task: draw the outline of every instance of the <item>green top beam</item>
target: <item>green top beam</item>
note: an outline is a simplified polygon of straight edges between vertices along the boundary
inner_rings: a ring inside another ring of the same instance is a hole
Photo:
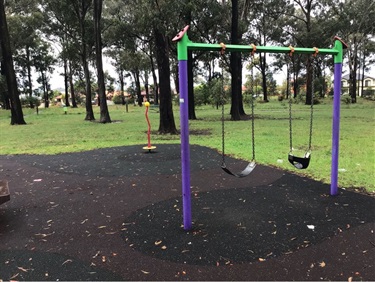
[[[335,63],[342,63],[343,52],[343,48],[346,48],[346,44],[339,38],[335,36],[335,45],[333,49],[322,48],[322,49],[313,47],[311,48],[289,47],[271,46],[264,46],[242,45],[225,44],[225,52],[230,52],[257,53],[288,53],[299,54],[314,54],[333,55],[335,59]],[[188,50],[192,50],[215,51],[221,51],[223,48],[221,44],[195,43],[189,40],[187,33],[189,26],[186,26],[172,41],[178,41],[178,60],[187,60],[187,56]]]
[[[188,50],[196,50],[217,51],[221,51],[223,47],[219,44],[194,43],[190,41],[186,46]],[[315,54],[318,49],[318,54],[329,54],[334,55],[338,54],[338,51],[334,49],[324,49],[306,48],[292,47],[294,51],[293,54]],[[256,46],[255,53],[291,53],[291,47],[269,46]],[[232,52],[237,52],[252,53],[254,47],[250,45],[239,45],[225,44],[225,51]]]

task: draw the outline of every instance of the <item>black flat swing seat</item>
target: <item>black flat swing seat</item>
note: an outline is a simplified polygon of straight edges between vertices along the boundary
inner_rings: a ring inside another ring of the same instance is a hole
[[[291,151],[288,155],[288,160],[295,168],[300,169],[305,169],[309,166],[310,160],[311,155],[310,152],[305,153],[305,156],[303,157],[298,157],[293,155]]]
[[[251,161],[246,167],[244,170],[239,173],[234,173],[232,172],[227,168],[225,163],[222,164],[221,167],[225,172],[233,176],[240,178],[247,176],[253,171],[256,166],[256,165],[255,161]]]
[[[10,200],[10,195],[8,186],[8,182],[4,180],[0,180],[0,205]]]

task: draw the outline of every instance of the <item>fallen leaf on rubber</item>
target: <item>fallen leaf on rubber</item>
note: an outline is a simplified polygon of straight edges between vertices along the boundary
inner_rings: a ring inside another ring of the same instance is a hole
[[[321,267],[325,267],[326,265],[326,264],[323,260],[320,264],[319,262],[319,266]]]

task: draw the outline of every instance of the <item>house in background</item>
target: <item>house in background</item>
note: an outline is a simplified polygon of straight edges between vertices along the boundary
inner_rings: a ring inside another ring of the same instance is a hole
[[[364,93],[366,95],[364,96],[374,96],[375,94],[375,77],[364,74],[363,87],[363,94],[362,91],[362,79],[363,75],[361,74],[357,74],[357,95],[359,96],[363,96]],[[349,89],[350,83],[349,78],[349,74],[347,74],[342,76],[341,85],[342,91],[342,95],[348,95],[349,93]]]

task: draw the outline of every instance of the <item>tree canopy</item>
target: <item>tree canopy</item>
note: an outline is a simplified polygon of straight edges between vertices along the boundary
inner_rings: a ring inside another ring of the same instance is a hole
[[[371,0],[344,0],[340,1],[326,0],[185,0],[141,0],[137,1],[123,0],[8,0],[0,4],[4,7],[3,27],[6,22],[9,29],[9,37],[1,36],[1,49],[2,75],[9,76],[5,69],[10,67],[14,69],[18,84],[7,84],[4,78],[0,80],[2,92],[0,96],[2,104],[10,106],[9,99],[13,90],[32,96],[36,91],[32,81],[39,80],[42,95],[47,103],[51,73],[57,65],[64,65],[66,105],[78,106],[75,100],[77,82],[86,86],[82,90],[86,97],[86,120],[95,120],[92,103],[97,90],[101,108],[101,123],[110,122],[109,114],[106,103],[105,74],[102,61],[103,54],[111,59],[116,72],[124,103],[125,83],[131,80],[138,105],[142,105],[142,90],[146,91],[148,100],[151,94],[160,109],[159,133],[177,133],[172,108],[179,91],[176,46],[171,40],[183,26],[190,24],[189,36],[192,41],[210,43],[231,42],[235,44],[244,44],[313,47],[329,47],[336,35],[342,38],[349,46],[344,58],[344,68],[350,72],[352,102],[356,102],[358,73],[369,68],[374,61],[375,47],[375,2]],[[189,102],[194,106],[193,83],[202,78],[208,83],[219,68],[223,66],[231,75],[231,118],[238,121],[244,113],[242,92],[242,68],[248,61],[249,54],[233,54],[219,63],[220,53],[192,52],[189,56],[189,70],[190,78]],[[311,102],[312,68],[316,68],[315,73],[322,78],[325,68],[333,65],[331,58],[320,58],[318,68],[312,64],[311,58],[300,55],[293,59],[294,92],[297,96],[301,77],[307,82],[306,103]],[[271,74],[286,65],[286,58],[279,55],[261,54],[255,61],[260,74],[259,84],[262,88],[264,100],[268,101],[268,93],[273,91],[274,79]],[[9,64],[6,45],[10,47],[14,65]],[[195,118],[194,108],[189,109],[189,117]],[[98,87],[93,87],[94,80]]]

